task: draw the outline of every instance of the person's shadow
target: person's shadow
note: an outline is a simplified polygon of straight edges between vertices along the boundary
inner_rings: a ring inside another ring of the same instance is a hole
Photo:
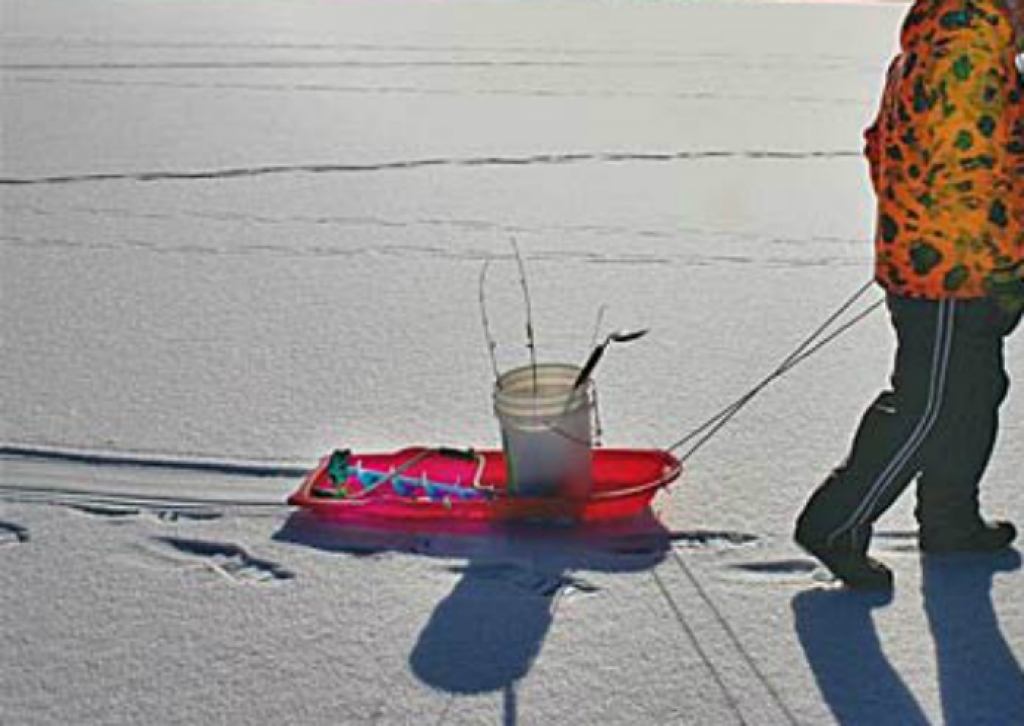
[[[993,575],[1019,570],[1021,556],[1015,550],[1000,556],[922,556],[923,600],[935,646],[944,719],[946,726],[971,725],[1005,726],[1024,714],[1024,673],[1000,630],[991,597]],[[911,692],[883,653],[870,611],[889,603],[889,597],[838,589],[805,591],[792,600],[797,633],[822,695],[839,724],[926,724],[930,723]]]
[[[872,617],[872,609],[889,604],[892,596],[860,593],[844,589],[803,591],[792,600],[797,633],[820,690],[838,723],[847,726],[870,724],[874,725],[927,726],[928,721],[918,704],[883,652]]]
[[[435,532],[418,524],[415,535],[394,526],[359,528],[332,525],[304,512],[294,513],[273,539],[330,551],[360,555],[396,551],[465,561],[451,569],[461,576],[449,595],[437,605],[409,656],[411,670],[424,683],[455,696],[503,692],[505,725],[518,722],[516,684],[526,677],[539,654],[562,599],[598,590],[581,572],[635,572],[652,568],[664,559],[674,538],[650,511],[628,521],[578,527],[515,525],[468,525],[453,532],[448,526]]]
[[[993,577],[996,573],[1020,571],[1022,555],[1012,550],[999,556],[965,555],[923,558],[922,587],[926,612],[935,644],[943,715],[946,726],[975,725],[1003,726],[1024,719],[1024,672],[1001,631],[992,598]]]

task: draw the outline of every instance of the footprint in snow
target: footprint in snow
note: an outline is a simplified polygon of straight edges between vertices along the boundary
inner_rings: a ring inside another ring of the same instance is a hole
[[[592,594],[598,592],[600,588],[585,580],[570,574],[560,573],[547,573],[525,568],[512,564],[496,564],[494,565],[479,565],[449,568],[452,572],[481,581],[492,581],[509,585],[530,595],[546,598],[550,598],[560,593],[569,594]]]
[[[219,519],[224,515],[218,512],[206,509],[190,508],[169,508],[143,509],[126,506],[87,504],[68,504],[69,508],[79,513],[113,521],[123,520],[146,516],[151,516],[162,522],[195,521],[209,521]]]
[[[0,520],[0,546],[19,544],[28,541],[29,537],[29,533],[28,529],[16,523]]]
[[[112,520],[120,520],[138,516],[141,511],[135,508],[102,505],[82,504],[71,504],[66,506],[73,511],[95,517]]]
[[[152,510],[151,514],[161,521],[167,522],[190,521],[214,521],[222,518],[224,514],[212,510],[196,509],[172,509],[166,509]]]
[[[734,564],[729,566],[730,571],[739,575],[742,580],[747,581],[805,582],[809,576],[816,572],[819,568],[817,563],[809,559],[784,559],[777,560],[750,562]]]
[[[613,538],[607,546],[612,551],[619,554],[638,555],[649,555],[666,553],[672,547],[699,550],[727,550],[758,543],[758,537],[747,533],[728,531],[694,530],[677,532],[629,535]]]
[[[295,578],[294,573],[275,562],[250,555],[244,548],[234,544],[167,537],[157,539],[169,552],[178,563],[194,564],[208,569],[232,581],[245,584],[273,584]]]

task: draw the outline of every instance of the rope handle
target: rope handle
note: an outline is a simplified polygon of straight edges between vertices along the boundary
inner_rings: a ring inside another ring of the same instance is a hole
[[[884,304],[884,299],[876,301],[855,315],[837,328],[833,329],[839,319],[851,309],[874,285],[874,280],[870,280],[864,284],[790,353],[782,363],[747,392],[668,447],[666,451],[673,452],[696,440],[678,459],[684,463],[712,439],[721,429],[766,388],[773,382],[856,326]]]

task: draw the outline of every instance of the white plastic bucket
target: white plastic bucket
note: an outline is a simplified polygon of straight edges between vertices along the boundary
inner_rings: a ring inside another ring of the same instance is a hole
[[[558,497],[570,500],[584,500],[590,497],[592,486],[592,425],[594,406],[594,389],[591,380],[574,391],[573,384],[580,371],[579,367],[561,364],[542,364],[514,369],[500,376],[494,392],[494,409],[500,425],[507,472],[508,490],[513,495]]]

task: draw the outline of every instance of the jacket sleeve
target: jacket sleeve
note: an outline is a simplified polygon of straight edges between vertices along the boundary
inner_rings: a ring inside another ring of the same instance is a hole
[[[1013,239],[1011,217],[1020,203],[1020,183],[1009,163],[1013,135],[1011,107],[1014,85],[1019,83],[1005,39],[1000,36],[998,29],[979,16],[966,15],[946,23],[936,35],[927,68],[913,89],[912,103],[925,113],[923,133],[925,197],[921,200],[930,217],[944,227],[968,260],[983,254],[990,275],[1000,270],[1015,270],[1018,281],[1021,274],[1021,239]]]
[[[878,122],[877,120],[864,131],[864,154],[868,162],[870,178],[874,189],[878,192],[880,185],[880,161],[879,146],[880,148]]]
[[[886,116],[893,113],[892,105],[896,94],[896,80],[902,64],[902,56],[897,56],[890,64],[887,72],[885,85],[880,103],[878,114],[872,123],[864,132],[864,154],[868,162],[871,182],[876,194],[881,187],[882,167],[883,162],[881,150],[883,145],[882,130]]]

